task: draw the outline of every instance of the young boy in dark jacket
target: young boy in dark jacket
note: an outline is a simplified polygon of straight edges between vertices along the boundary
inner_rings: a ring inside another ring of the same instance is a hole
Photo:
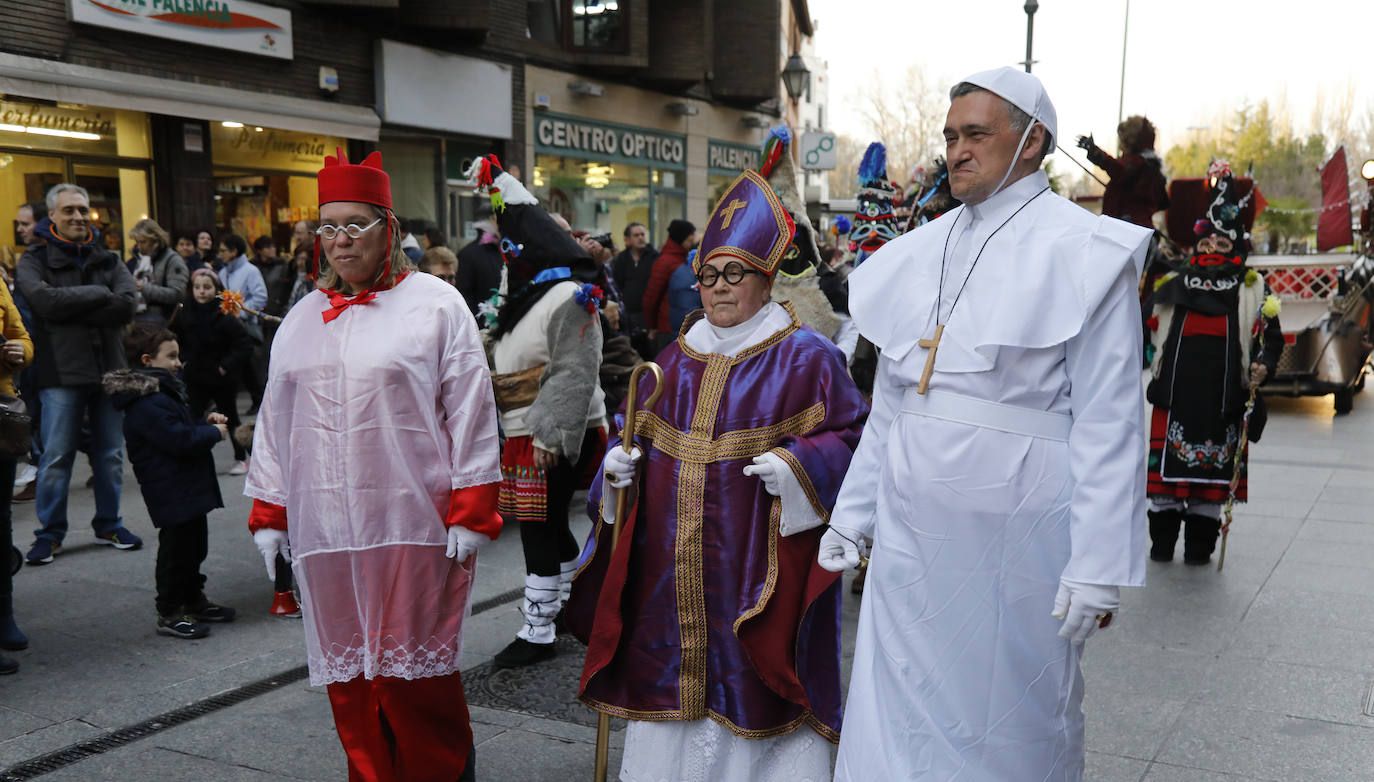
[[[172,332],[152,324],[137,324],[124,341],[130,369],[106,373],[102,382],[115,407],[123,411],[126,448],[152,521],[159,530],[156,576],[157,633],[191,639],[209,635],[208,622],[232,622],[236,610],[209,602],[203,591],[205,579],[199,569],[207,554],[207,513],[223,505],[211,450],[216,443],[228,437],[225,415],[209,414],[206,424],[196,422],[188,409],[185,387],[175,374],[181,369],[178,344]]]

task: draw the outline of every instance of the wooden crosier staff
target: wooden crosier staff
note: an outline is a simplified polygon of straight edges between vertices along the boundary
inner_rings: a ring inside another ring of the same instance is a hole
[[[1224,565],[1229,529],[1232,522],[1232,513],[1244,458],[1248,448],[1248,427],[1255,403],[1259,385],[1252,384],[1243,415],[1241,432],[1234,459],[1233,474],[1229,483],[1227,500],[1224,507],[1224,519],[1221,529],[1221,541],[1217,569],[1219,573]],[[1266,314],[1264,309],[1267,304],[1267,299],[1257,316],[1258,331],[1256,343],[1261,354],[1263,350],[1263,340]]]
[[[643,362],[635,367],[630,377],[626,408],[626,420],[622,433],[622,443],[629,443],[628,451],[633,449],[638,414],[641,410],[637,405],[637,391],[640,380],[646,372],[652,373],[655,379],[654,389],[642,407],[643,412],[651,410],[663,391],[664,378],[662,368],[654,362]],[[604,712],[599,712],[598,719],[594,775],[595,782],[606,782],[608,767],[610,716]],[[627,519],[630,486],[617,492],[614,521],[611,532],[611,540],[609,556],[613,556],[618,542],[620,530]]]

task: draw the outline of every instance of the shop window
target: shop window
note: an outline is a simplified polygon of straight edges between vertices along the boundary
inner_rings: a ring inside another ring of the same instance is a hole
[[[394,212],[403,218],[418,219],[438,223],[439,211],[437,186],[439,173],[439,146],[434,140],[403,140],[386,138],[377,143],[391,180]]]
[[[620,8],[618,0],[570,0],[571,42],[573,48],[613,52],[623,51],[625,47],[625,35],[627,28],[624,11]]]
[[[530,39],[543,43],[558,45],[562,42],[560,18],[564,0],[527,0],[527,34]]]
[[[563,215],[575,229],[588,231],[594,234],[610,233],[614,237],[621,237],[625,228],[630,222],[650,223],[650,168],[628,164],[586,160],[539,154],[536,158],[532,190],[546,209]]]
[[[93,165],[78,164],[73,166],[74,182],[87,190],[90,196],[92,222],[100,228],[105,246],[123,258],[128,258],[126,235],[135,222],[149,215],[147,176],[142,170]]]
[[[298,221],[318,219],[318,198],[315,174],[322,167],[324,156],[348,144],[342,138],[253,126],[228,121],[210,124],[210,136],[215,182],[215,224],[242,236],[249,243],[264,235],[273,237],[280,255],[289,253],[293,225]]]

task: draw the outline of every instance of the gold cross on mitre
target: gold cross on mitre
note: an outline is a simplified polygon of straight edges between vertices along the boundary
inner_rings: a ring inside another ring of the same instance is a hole
[[[917,393],[924,395],[928,389],[929,381],[933,372],[936,356],[944,328],[944,324],[937,324],[932,339],[918,339],[918,346],[929,349],[929,351],[917,389]]]
[[[723,218],[721,226],[722,230],[728,229],[735,211],[745,207],[748,202],[735,198],[727,205],[720,209]]]

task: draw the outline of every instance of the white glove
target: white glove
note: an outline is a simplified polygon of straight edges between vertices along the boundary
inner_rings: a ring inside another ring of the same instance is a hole
[[[286,531],[271,528],[262,528],[253,534],[254,542],[264,559],[269,578],[276,579],[276,557],[279,553],[288,564],[292,562],[291,552]]]
[[[1062,578],[1055,598],[1052,614],[1053,618],[1065,620],[1057,635],[1074,643],[1082,643],[1099,628],[1106,629],[1120,605],[1120,587],[1086,583]]]
[[[773,496],[781,496],[781,484],[774,465],[769,459],[762,455],[753,458],[753,464],[742,469],[745,476],[757,476],[762,482],[766,491]]]
[[[609,448],[603,462],[604,478],[610,487],[616,489],[623,489],[629,486],[633,481],[637,463],[642,456],[642,451],[636,447],[627,452],[622,444]]]
[[[820,541],[818,553],[818,562],[821,567],[832,572],[837,572],[858,567],[866,546],[863,536],[860,532],[846,527],[830,525]]]
[[[458,525],[454,525],[447,528],[447,541],[446,556],[459,562],[463,562],[476,553],[478,549],[491,542],[490,538],[483,534]]]

